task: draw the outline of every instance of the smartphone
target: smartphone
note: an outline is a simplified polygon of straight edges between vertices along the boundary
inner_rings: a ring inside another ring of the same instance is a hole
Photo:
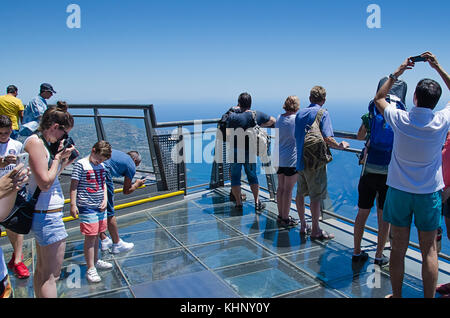
[[[25,169],[28,168],[29,162],[29,154],[25,152],[17,155],[16,165],[20,165],[18,164],[23,163],[24,165],[25,166],[21,169]]]
[[[426,60],[426,58],[419,56],[415,56],[410,58],[412,62],[425,62]]]

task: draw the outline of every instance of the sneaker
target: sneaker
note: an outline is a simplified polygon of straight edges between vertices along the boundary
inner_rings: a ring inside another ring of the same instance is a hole
[[[13,253],[10,260],[7,265],[9,269],[13,269],[14,267],[15,257],[15,253]],[[21,259],[23,262],[24,257],[23,253]]]
[[[101,281],[101,277],[99,276],[95,267],[91,267],[93,268],[88,269],[86,273],[86,278],[89,282],[93,283],[97,283]]]
[[[105,270],[110,269],[114,266],[110,263],[99,259],[96,263],[95,266],[97,268],[101,270]]]
[[[29,271],[25,264],[22,262],[21,262],[17,264],[13,264],[13,271],[17,277],[17,278],[22,279],[28,278],[30,275]]]
[[[382,254],[382,258],[380,259],[375,258],[374,263],[374,264],[379,266],[381,267],[387,265],[389,262],[389,258],[383,255]]]
[[[101,249],[102,251],[106,251],[110,249],[111,248],[113,244],[112,240],[108,237],[106,239],[102,240],[101,241]]]
[[[352,258],[352,262],[362,262],[367,260],[368,258],[368,253],[367,253],[364,251],[363,251],[358,255],[353,255]]]
[[[112,244],[112,248],[111,253],[116,254],[123,252],[125,252],[131,250],[134,246],[134,244],[125,242],[122,240],[118,240],[120,241],[116,244]]]

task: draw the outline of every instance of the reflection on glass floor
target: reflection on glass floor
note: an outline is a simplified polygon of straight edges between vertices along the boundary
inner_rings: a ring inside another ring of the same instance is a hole
[[[199,195],[190,199],[153,208],[118,218],[120,236],[126,241],[135,243],[135,247],[127,253],[114,255],[103,251],[101,258],[114,264],[113,269],[99,272],[103,282],[95,284],[88,283],[85,277],[86,267],[83,254],[83,239],[78,228],[70,230],[61,277],[58,283],[58,296],[63,297],[170,297],[174,298],[253,297],[383,297],[392,292],[387,269],[376,271],[372,259],[358,266],[351,263],[352,242],[337,229],[325,224],[321,225],[326,230],[334,233],[337,237],[330,242],[312,241],[309,236],[301,235],[298,227],[287,230],[278,227],[276,220],[276,204],[267,201],[267,209],[260,215],[255,214],[253,200],[245,201],[243,211],[236,211],[228,198],[229,189],[225,188]],[[406,274],[403,291],[404,297],[423,297],[422,284],[418,278]],[[16,297],[33,297],[32,277],[26,280],[12,279]],[[32,273],[34,261],[33,240],[26,240],[25,245],[25,262]],[[9,260],[11,247],[4,245],[5,259]]]

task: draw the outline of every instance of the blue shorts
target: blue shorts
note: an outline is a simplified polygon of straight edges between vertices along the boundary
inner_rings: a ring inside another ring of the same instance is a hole
[[[433,231],[440,227],[442,206],[441,191],[439,191],[429,194],[417,194],[406,192],[393,188],[389,187],[386,196],[383,212],[383,220],[395,226],[402,227],[410,227],[412,222],[412,218],[414,215],[414,223],[417,229],[421,231]]]
[[[47,246],[65,239],[68,235],[66,231],[62,217],[63,217],[62,211],[57,213],[34,213],[33,216],[32,226],[31,230],[33,233],[37,243],[41,246]]]
[[[256,172],[256,163],[231,163],[231,186],[236,186],[241,185],[241,178],[242,166],[244,166],[244,169],[247,176],[248,182],[251,185],[255,184],[259,184]]]

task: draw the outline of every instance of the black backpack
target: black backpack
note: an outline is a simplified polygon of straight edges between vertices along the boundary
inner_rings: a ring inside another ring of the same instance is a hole
[[[237,106],[233,106],[224,114],[222,116],[218,123],[218,129],[221,131],[222,135],[222,139],[224,143],[226,140],[226,133],[227,123],[229,118],[232,113],[237,113],[241,112],[239,107]]]

